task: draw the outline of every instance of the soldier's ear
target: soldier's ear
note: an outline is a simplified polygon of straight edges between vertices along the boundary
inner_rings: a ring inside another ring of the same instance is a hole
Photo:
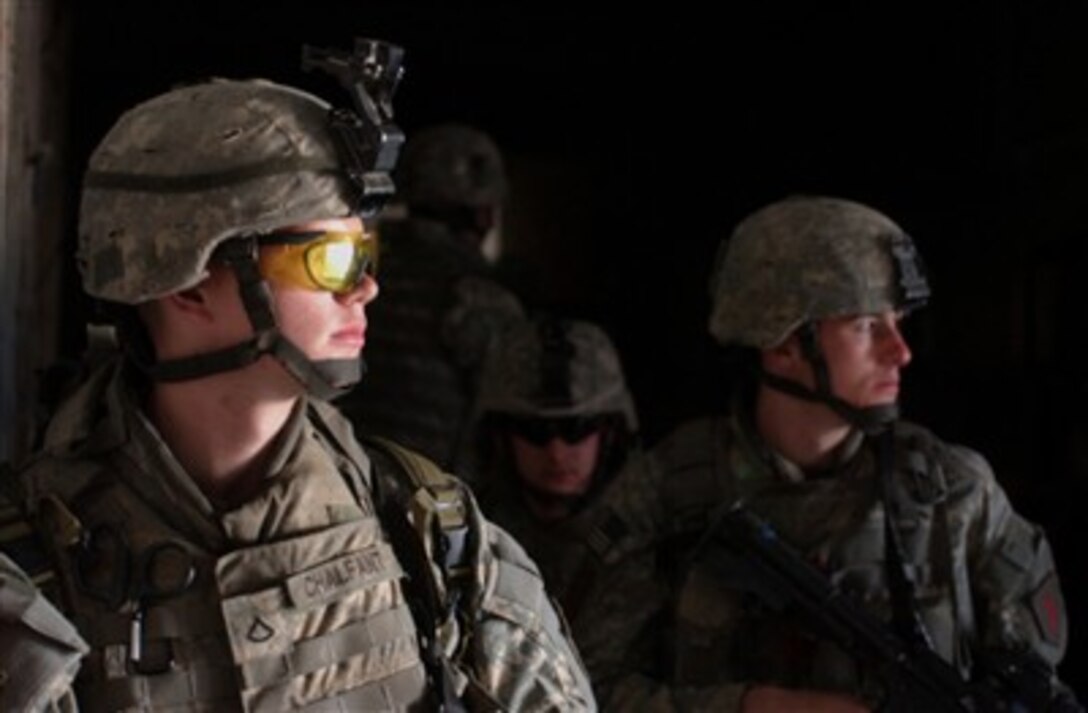
[[[163,298],[164,305],[173,312],[197,319],[209,321],[212,317],[212,312],[204,284],[171,294]]]
[[[209,264],[208,269],[208,276],[197,285],[166,296],[164,300],[171,311],[188,318],[209,322],[214,321],[222,313],[230,312],[234,302],[239,299],[236,279],[232,270],[217,264]]]
[[[798,334],[792,334],[777,346],[761,350],[761,360],[763,369],[771,373],[778,373],[789,370],[797,366],[805,363],[803,351]]]

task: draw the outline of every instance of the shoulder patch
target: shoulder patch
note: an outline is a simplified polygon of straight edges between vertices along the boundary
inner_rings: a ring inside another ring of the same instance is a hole
[[[1049,644],[1059,646],[1063,640],[1063,634],[1066,630],[1065,613],[1064,603],[1056,575],[1052,571],[1029,596],[1029,605],[1035,623],[1041,638]]]

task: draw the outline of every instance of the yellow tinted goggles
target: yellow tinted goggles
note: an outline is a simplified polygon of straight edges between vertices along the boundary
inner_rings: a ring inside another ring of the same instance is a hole
[[[278,284],[317,290],[326,290],[337,293],[346,293],[356,288],[367,274],[372,277],[376,274],[378,258],[378,241],[375,235],[361,231],[321,231],[323,232],[273,233],[260,237],[259,270],[264,279]]]

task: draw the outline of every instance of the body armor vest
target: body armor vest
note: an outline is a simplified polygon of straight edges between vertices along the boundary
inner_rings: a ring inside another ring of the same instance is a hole
[[[64,542],[63,528],[53,526],[55,557],[70,617],[92,646],[78,681],[81,704],[89,710],[371,710],[427,708],[428,681],[419,650],[417,629],[402,588],[402,570],[365,488],[352,487],[370,476],[368,463],[357,463],[340,452],[304,418],[283,468],[260,495],[233,511],[194,521],[163,492],[161,469],[143,435],[134,437],[120,449],[107,449],[76,464],[41,461],[32,496],[42,521],[74,519],[83,532],[77,540]],[[138,420],[130,416],[128,429],[138,431]],[[208,535],[217,518],[220,532]]]

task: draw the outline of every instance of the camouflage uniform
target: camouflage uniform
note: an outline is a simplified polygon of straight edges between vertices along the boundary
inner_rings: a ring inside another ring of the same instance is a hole
[[[25,573],[12,561],[0,552],[0,710],[64,712],[77,710],[71,685],[78,669],[81,656],[87,652],[87,645],[72,626],[35,587]]]
[[[338,115],[314,96],[270,82],[218,80],[168,92],[127,112],[95,150],[85,182],[80,222],[80,263],[87,293],[112,303],[125,326],[126,354],[97,368],[52,419],[42,451],[21,470],[25,510],[46,540],[60,584],[62,605],[90,647],[76,683],[80,706],[92,710],[421,710],[462,699],[470,709],[589,710],[596,708],[581,665],[546,597],[538,570],[509,535],[483,520],[468,489],[421,457],[391,444],[359,445],[346,421],[318,395],[350,384],[350,373],[310,359],[281,332],[257,266],[253,234],[311,221],[353,215],[367,187],[382,186],[381,170],[346,172],[344,163],[367,153],[366,141],[343,154],[333,135]],[[212,503],[182,467],[144,410],[150,380],[177,380],[234,369],[266,356],[278,360],[307,390],[273,444],[263,486],[250,500],[230,506]],[[233,348],[162,362],[142,348],[128,308],[200,283],[216,250],[233,270],[255,337]]]
[[[512,533],[541,568],[548,590],[557,598],[568,618],[575,617],[597,567],[585,540],[597,518],[597,501],[602,490],[636,450],[633,439],[638,427],[633,401],[626,386],[619,357],[607,335],[593,323],[545,318],[518,324],[494,345],[484,366],[477,414],[483,451],[489,454],[481,467],[480,502],[485,514]],[[511,457],[499,419],[504,416],[540,419],[579,417],[601,419],[602,443],[589,491],[572,504],[572,514],[552,523],[540,520],[527,505],[524,488]]]
[[[278,445],[262,494],[230,512],[217,509],[193,484],[138,406],[141,397],[117,365],[97,373],[57,414],[43,454],[26,473],[32,510],[50,522],[50,510],[62,504],[87,533],[102,525],[117,529],[134,556],[162,542],[176,543],[188,551],[196,570],[195,582],[180,595],[153,602],[143,617],[143,657],[165,663],[141,665],[147,673],[132,670],[131,622],[139,603],[128,597],[119,604],[103,601],[82,570],[81,557],[56,528],[51,533],[68,613],[91,647],[80,674],[80,702],[86,710],[171,707],[222,710],[279,710],[337,705],[356,710],[415,709],[428,705],[430,682],[421,657],[418,628],[406,599],[403,578],[408,567],[392,544],[386,524],[379,520],[375,491],[394,487],[376,480],[396,476],[392,465],[376,476],[372,458],[357,446],[345,421],[319,401],[301,404]],[[464,491],[475,537],[471,581],[465,587],[473,619],[461,636],[455,681],[516,710],[580,710],[594,707],[579,662],[548,603],[537,569],[508,535],[480,519],[470,495]]]
[[[601,579],[609,588],[594,596],[574,623],[575,634],[600,695],[609,708],[647,710],[735,710],[746,685],[760,683],[851,692],[876,700],[881,692],[862,664],[808,633],[799,621],[783,620],[728,585],[706,567],[678,568],[719,507],[743,498],[844,589],[884,616],[888,605],[884,576],[883,509],[875,495],[873,454],[856,435],[833,470],[820,479],[800,478],[800,469],[765,446],[740,411],[732,417],[686,423],[620,476],[609,496],[607,565]],[[986,462],[974,451],[944,443],[922,428],[902,422],[897,428],[897,479],[903,507],[895,525],[907,536],[908,565],[917,578],[920,612],[940,655],[964,667],[981,647],[1026,642],[1052,663],[1060,659],[1067,641],[1064,609],[1048,545],[1041,531],[1014,513]]]
[[[501,156],[489,137],[467,127],[441,126],[421,132],[408,143],[397,177],[398,190],[409,207],[410,218],[382,223],[382,298],[369,310],[370,330],[366,354],[368,378],[340,402],[341,409],[359,429],[383,435],[415,449],[448,468],[457,463],[465,448],[479,368],[492,340],[524,314],[519,299],[493,279],[491,268],[477,246],[462,238],[446,219],[452,211],[497,210],[507,192]]]
[[[878,493],[878,468],[871,437],[856,429],[836,451],[836,462],[825,472],[804,472],[765,443],[753,424],[751,392],[735,400],[730,417],[694,421],[680,427],[615,480],[595,537],[606,541],[602,582],[573,626],[600,697],[608,708],[624,710],[737,710],[747,686],[758,684],[849,693],[876,704],[884,693],[871,668],[815,634],[799,616],[774,611],[747,590],[744,578],[732,579],[707,564],[715,544],[698,544],[719,510],[739,501],[761,516],[835,584],[885,620],[891,618],[884,531],[885,506]],[[1049,546],[1042,531],[1016,514],[983,457],[968,449],[945,443],[923,428],[902,421],[894,425],[893,524],[902,539],[904,568],[915,583],[915,606],[937,652],[967,675],[973,660],[988,648],[1028,648],[1053,666],[1062,658],[1068,636],[1064,605]],[[767,349],[808,321],[841,314],[876,313],[902,303],[902,290],[919,275],[889,259],[889,242],[907,255],[906,235],[876,211],[846,201],[812,198],[776,203],[741,224],[721,256],[712,284],[715,300],[710,330],[722,341]]]

